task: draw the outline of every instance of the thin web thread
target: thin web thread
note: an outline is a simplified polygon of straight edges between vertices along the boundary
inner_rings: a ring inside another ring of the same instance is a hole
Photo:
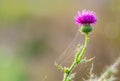
[[[72,46],[73,45],[79,34],[79,32],[78,32],[75,34],[75,37],[73,38],[72,42],[68,45],[68,47],[65,49],[65,51],[62,53],[62,55],[60,55],[57,60],[58,62],[60,62],[60,64],[63,64],[69,57],[72,56],[72,53],[73,51],[71,50],[72,49]],[[61,61],[61,62],[60,61]]]
[[[73,54],[72,55],[72,50],[71,53],[67,53],[70,55],[68,56],[64,59],[62,61],[60,64],[66,63],[64,62],[69,59]],[[77,50],[74,50],[74,54],[75,52]],[[73,56],[72,58],[74,58]]]
[[[86,74],[89,70],[86,68],[89,66],[87,65],[88,66],[84,67],[86,70],[85,71],[81,73],[81,71],[80,73],[81,69],[75,74],[79,73],[79,77],[75,77],[77,78],[74,80],[78,81],[82,78],[85,79],[82,77],[80,76],[86,76]]]
[[[66,60],[67,59],[73,54],[71,52],[73,51],[69,49],[73,47],[72,46],[76,40],[79,35],[79,32],[77,31],[72,41],[64,51],[64,52],[54,61],[58,63],[59,61],[59,64],[63,64]],[[69,55],[68,56],[68,54],[69,54]]]

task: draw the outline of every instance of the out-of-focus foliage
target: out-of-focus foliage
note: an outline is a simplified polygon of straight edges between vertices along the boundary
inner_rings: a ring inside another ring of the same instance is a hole
[[[25,19],[33,16],[52,16],[50,15],[54,16],[56,14],[54,13],[58,13],[62,10],[63,11],[65,11],[65,9],[69,9],[67,8],[71,6],[70,5],[71,1],[69,1],[69,4],[67,0],[60,0],[62,1],[58,0],[50,0],[52,1],[46,0],[1,0],[0,3],[0,20],[8,20],[6,21],[13,19],[11,20],[15,20],[18,19],[16,20],[23,18],[21,19]],[[66,7],[66,3],[68,3],[67,5]]]
[[[0,81],[27,81],[25,70],[26,69],[24,63],[21,59],[17,58],[14,58],[10,52],[11,51],[5,50],[7,49],[0,48]]]

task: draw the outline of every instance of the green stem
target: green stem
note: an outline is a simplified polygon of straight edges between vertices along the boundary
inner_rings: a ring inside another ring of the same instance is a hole
[[[85,41],[84,46],[81,52],[78,56],[78,61],[81,61],[82,57],[83,57],[87,47],[89,40],[88,34],[85,34]]]
[[[79,60],[79,63],[82,59],[82,57],[83,57],[86,50],[89,39],[88,34],[85,34],[85,41],[84,46],[81,51],[79,51],[75,54],[77,54],[75,59],[74,60],[74,61],[68,70],[68,72],[64,73],[64,76],[63,81],[68,81],[68,78],[71,73],[78,63]]]

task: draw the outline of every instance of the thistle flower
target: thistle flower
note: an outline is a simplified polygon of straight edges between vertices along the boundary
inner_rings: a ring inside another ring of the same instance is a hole
[[[78,14],[75,18],[75,20],[76,24],[81,25],[92,25],[96,23],[97,19],[96,15],[93,11],[85,10],[81,11],[83,12],[78,11]]]
[[[83,25],[82,26],[80,31],[83,33],[87,34],[92,31],[92,29],[91,25],[95,24],[97,20],[96,14],[92,11],[86,10],[81,11],[83,12],[78,11],[78,14],[75,18],[75,23],[79,25]]]
[[[89,32],[93,31],[92,30],[92,29],[91,25],[96,23],[97,19],[94,12],[87,10],[83,10],[82,13],[78,12],[78,14],[75,18],[75,22],[79,25],[81,25],[80,30],[84,35],[85,37],[85,41],[83,46],[79,46],[78,44],[78,48],[76,48],[80,50],[77,50],[74,60],[70,66],[71,67],[62,67],[62,66],[55,63],[55,64],[57,67],[59,69],[64,72],[63,81],[73,81],[73,79],[75,75],[75,74],[72,73],[75,67],[80,63],[88,62],[92,60],[93,58],[92,59],[88,59],[88,61],[85,57],[84,59],[85,52],[89,41],[89,34],[88,36]],[[97,78],[94,78],[93,75],[93,73],[90,78],[90,81],[92,80],[97,81]]]

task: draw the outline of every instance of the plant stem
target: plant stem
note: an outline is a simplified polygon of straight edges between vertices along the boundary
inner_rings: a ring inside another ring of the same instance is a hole
[[[86,50],[89,39],[88,34],[85,34],[85,42],[83,47],[81,51],[80,49],[76,54],[76,57],[70,67],[67,72],[64,73],[64,76],[63,81],[68,81],[68,79],[71,73],[76,66],[82,59],[82,57],[83,57]],[[79,61],[79,62],[78,63],[78,61]]]
[[[85,34],[85,41],[84,46],[80,53],[78,57],[78,61],[81,61],[82,57],[83,57],[87,47],[89,40],[88,34]]]

